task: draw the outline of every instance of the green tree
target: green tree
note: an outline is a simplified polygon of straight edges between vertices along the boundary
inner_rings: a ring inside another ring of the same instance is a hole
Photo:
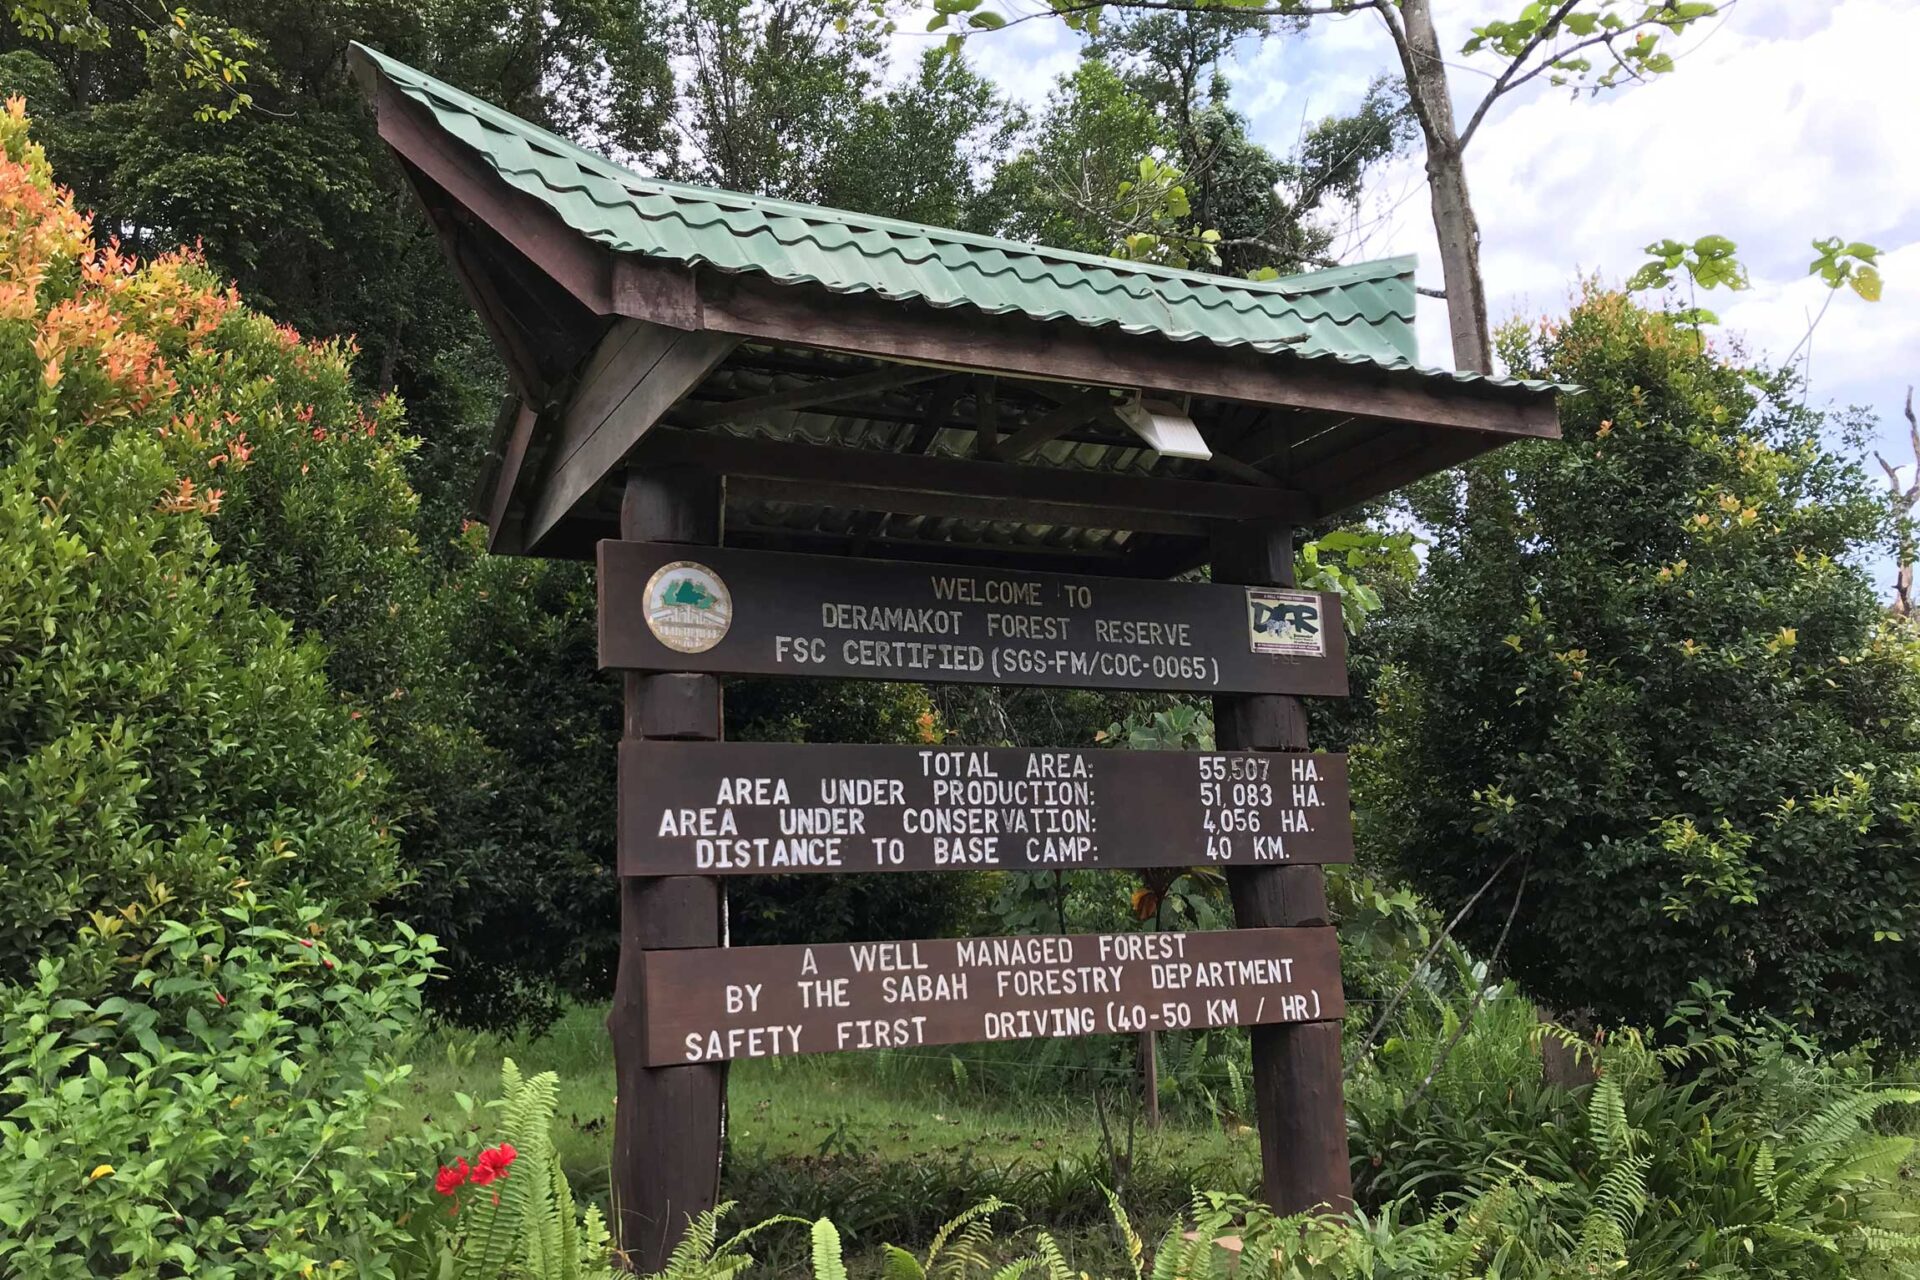
[[[1404,97],[1390,80],[1374,84],[1355,115],[1326,118],[1307,131],[1293,155],[1282,157],[1249,138],[1247,120],[1230,105],[1230,87],[1217,66],[1238,40],[1266,29],[1262,20],[1222,14],[1153,14],[1108,24],[1071,75],[1063,77],[1018,151],[994,176],[994,203],[1002,209],[1000,229],[1015,237],[1070,248],[1244,275],[1330,264],[1331,216],[1357,199],[1365,170],[1401,149],[1412,131]]]
[[[1594,91],[1652,78],[1674,70],[1675,60],[1665,39],[1724,11],[1705,0],[1528,0],[1514,17],[1477,26],[1459,48],[1459,59],[1447,55],[1434,20],[1432,0],[1071,0],[1048,0],[1048,8],[1073,29],[1093,33],[1115,18],[1138,25],[1175,19],[1234,23],[1250,33],[1258,22],[1294,23],[1316,17],[1373,13],[1395,52],[1410,109],[1424,139],[1430,200],[1445,283],[1455,365],[1462,369],[1492,371],[1493,354],[1479,253],[1479,229],[1467,182],[1464,152],[1501,99],[1535,81]],[[965,33],[991,32],[1007,25],[1008,18],[982,0],[935,0],[933,29],[954,24]],[[1450,73],[1463,65],[1487,75],[1489,85],[1461,126],[1456,118]],[[885,12],[899,0],[867,0],[876,12]],[[1487,65],[1459,61],[1475,57]]]
[[[90,244],[90,228],[54,188],[42,153],[27,141],[24,115],[10,108],[0,127],[0,477],[0,886],[9,904],[0,932],[0,984],[24,980],[40,961],[62,956],[68,985],[93,997],[141,982],[135,961],[170,921],[198,919],[251,885],[264,894],[299,886],[357,912],[390,887],[395,867],[383,777],[365,730],[327,685],[320,649],[257,601],[248,572],[219,559],[213,533],[225,494],[181,455],[216,440],[230,459],[244,452],[250,424],[292,408],[274,392],[221,396],[193,377],[213,334],[271,327],[210,286],[191,261],[173,256],[140,268]]]
[[[425,445],[407,464],[423,494],[436,551],[460,517],[500,382],[498,367],[346,71],[346,45],[361,39],[557,131],[655,160],[666,152],[672,79],[653,7],[614,0],[551,0],[531,5],[479,0],[420,6],[360,4],[350,0],[197,0],[169,9],[55,0],[16,6],[17,23],[0,32],[0,91],[27,93],[54,169],[95,217],[96,230],[145,256],[193,244],[259,308],[311,335],[356,335],[365,354],[359,374],[375,394],[399,390]],[[205,34],[243,62],[240,86],[186,71],[198,56],[165,35],[186,30]],[[248,100],[229,114],[237,90]]]
[[[1834,431],[1851,452],[1862,424],[1805,409],[1792,377],[1717,357],[1682,318],[1641,310],[1619,294],[1590,291],[1565,321],[1503,333],[1502,352],[1516,372],[1583,385],[1562,403],[1566,441],[1521,444],[1417,489],[1412,512],[1433,534],[1426,574],[1394,627],[1382,697],[1372,832],[1383,855],[1450,914],[1489,880],[1496,884],[1462,928],[1469,945],[1489,956],[1524,873],[1525,893],[1501,958],[1531,992],[1561,1009],[1656,1024],[1698,978],[1731,991],[1737,1008],[1785,1017],[1837,1041],[1920,1042],[1920,865],[1913,856],[1920,803],[1920,654],[1912,631],[1879,608],[1862,562],[1890,537],[1890,511],[1861,469],[1826,441]]]

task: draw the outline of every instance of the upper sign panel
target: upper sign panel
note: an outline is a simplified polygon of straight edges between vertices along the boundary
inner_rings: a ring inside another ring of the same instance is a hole
[[[599,548],[600,664],[606,668],[1212,693],[1345,696],[1347,689],[1344,637],[1338,598],[1288,589],[1038,573],[607,540]]]

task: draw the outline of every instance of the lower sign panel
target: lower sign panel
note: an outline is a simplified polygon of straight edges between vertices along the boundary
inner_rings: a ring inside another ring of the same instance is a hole
[[[1184,933],[1095,934],[646,952],[644,964],[648,1063],[657,1066],[752,1057],[1155,1030],[1337,1020],[1344,1014],[1335,930],[1325,926]]]

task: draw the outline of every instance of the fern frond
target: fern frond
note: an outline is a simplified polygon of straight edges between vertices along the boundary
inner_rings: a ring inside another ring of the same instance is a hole
[[[1114,1192],[1103,1184],[1100,1189],[1108,1204],[1111,1216],[1119,1233],[1134,1280],[1145,1280],[1142,1271],[1143,1244]]]
[[[883,1246],[883,1259],[882,1274],[883,1280],[924,1280],[925,1271],[918,1259],[911,1253],[895,1245],[887,1244]]]
[[[1000,1211],[1006,1207],[1004,1202],[992,1196],[972,1206],[944,1224],[937,1233],[929,1247],[925,1265],[930,1271],[955,1233],[982,1219]]]
[[[1588,1121],[1589,1137],[1601,1159],[1611,1160],[1630,1149],[1632,1133],[1626,1111],[1623,1091],[1617,1076],[1608,1075],[1601,1078],[1594,1088],[1588,1102]]]
[[[1035,1253],[1045,1271],[1046,1280],[1074,1280],[1074,1276],[1056,1240],[1047,1232],[1043,1230],[1037,1234],[1035,1242]]]
[[[837,1229],[829,1219],[823,1217],[813,1222],[811,1230],[811,1252],[814,1280],[849,1280],[843,1257],[842,1243]]]
[[[1890,1182],[1898,1177],[1915,1145],[1913,1137],[1864,1134],[1860,1140],[1841,1154],[1841,1160],[1830,1171],[1828,1181],[1833,1184],[1848,1185],[1864,1182]]]

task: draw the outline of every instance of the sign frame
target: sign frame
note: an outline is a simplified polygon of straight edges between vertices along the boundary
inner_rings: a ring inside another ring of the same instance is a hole
[[[1354,850],[1347,758],[1344,753],[1224,751],[1211,752],[628,740],[621,742],[619,764],[619,870],[623,876],[1094,870],[1202,865],[1220,868],[1352,863]]]
[[[862,943],[830,943],[644,952],[645,1061],[655,1067],[827,1052],[1169,1030],[1339,1022],[1346,1012],[1336,932],[1332,926],[968,938]],[[791,1012],[797,991],[802,1013]]]
[[[604,669],[1017,685],[1109,690],[1345,697],[1348,691],[1344,622],[1338,595],[1281,588],[1049,573],[608,539],[598,546],[599,664]],[[695,617],[702,607],[716,614],[710,622]]]

